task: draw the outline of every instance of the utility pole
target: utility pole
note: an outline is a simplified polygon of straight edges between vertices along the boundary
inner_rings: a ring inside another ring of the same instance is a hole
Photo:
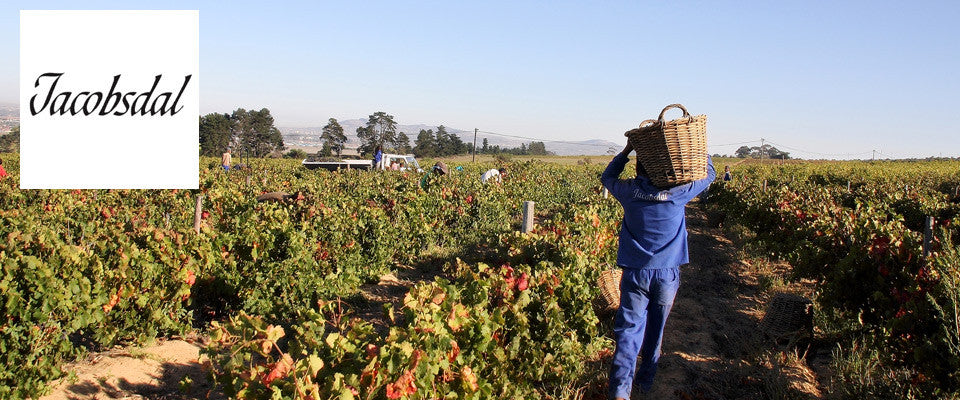
[[[476,141],[477,139],[477,134],[478,130],[479,129],[475,128],[475,132],[473,144],[473,161],[475,164],[477,149]]]
[[[875,161],[876,154],[876,150],[872,150],[873,154],[872,156],[872,160],[870,161]]]
[[[760,160],[761,164],[763,162],[764,148],[764,143],[765,139],[763,138],[761,138],[760,155]]]

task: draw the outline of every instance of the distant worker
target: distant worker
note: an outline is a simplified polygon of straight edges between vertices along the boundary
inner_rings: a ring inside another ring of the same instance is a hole
[[[437,178],[441,176],[445,175],[449,172],[446,164],[439,160],[424,176],[420,182],[420,186],[422,189],[426,189],[436,182]]]
[[[481,179],[482,183],[486,184],[488,181],[492,180],[497,183],[502,183],[502,178],[507,173],[505,168],[501,168],[497,169],[491,169],[487,171],[482,174]]]
[[[5,170],[2,164],[3,164],[2,159],[0,159],[0,179],[2,179],[9,175],[8,174]]]
[[[231,150],[227,149],[225,153],[223,153],[221,162],[223,169],[229,171],[231,167],[232,158],[231,155]]]
[[[726,167],[725,165],[725,170],[723,178],[723,181],[727,182],[732,180],[732,178],[729,165],[727,165]]]
[[[613,330],[616,346],[609,375],[609,399],[629,399],[635,385],[639,385],[640,392],[649,392],[653,383],[659,358],[664,328],[680,284],[680,266],[689,262],[687,235],[685,220],[685,205],[708,187],[716,175],[711,158],[707,155],[707,176],[703,179],[689,183],[666,188],[654,186],[640,162],[637,162],[636,179],[618,179],[626,164],[633,147],[628,143],[621,153],[614,157],[601,176],[602,185],[621,203],[624,211],[619,238],[616,264],[623,270],[620,286],[620,305],[615,317]],[[638,354],[643,358],[638,370],[637,365]]]
[[[395,160],[390,161],[390,165],[389,169],[392,171],[397,171],[401,170],[400,164]]]
[[[381,164],[383,160],[383,155],[382,146],[378,146],[376,149],[373,160],[373,165],[374,169],[384,169],[382,164],[381,166]]]

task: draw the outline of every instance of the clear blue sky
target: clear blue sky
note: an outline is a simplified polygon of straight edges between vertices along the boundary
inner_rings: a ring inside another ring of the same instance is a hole
[[[789,4],[774,1],[686,2],[623,1],[345,2],[116,2],[84,1],[83,9],[200,9],[201,26],[201,112],[228,112],[238,108],[270,108],[279,126],[322,126],[328,118],[359,119],[377,111],[389,112],[401,124],[436,124],[556,140],[605,139],[623,143],[623,132],[654,116],[665,104],[681,102],[694,113],[707,113],[711,153],[732,153],[736,147],[719,144],[764,139],[803,158],[869,157],[872,149],[892,157],[960,154],[960,2],[805,1]],[[78,9],[77,2],[5,1],[0,12],[0,101],[15,102],[18,96],[18,9]]]

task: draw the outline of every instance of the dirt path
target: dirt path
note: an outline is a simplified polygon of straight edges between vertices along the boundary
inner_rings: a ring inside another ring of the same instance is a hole
[[[665,330],[661,362],[652,392],[640,398],[649,399],[762,399],[779,397],[779,392],[790,398],[821,398],[815,377],[802,365],[764,363],[764,351],[776,354],[777,346],[763,340],[758,327],[764,312],[765,295],[760,294],[757,280],[748,264],[736,259],[736,246],[724,237],[719,228],[708,226],[706,214],[694,203],[688,209],[689,246],[691,263],[681,268],[681,286]]]
[[[127,348],[92,354],[85,359],[66,365],[65,369],[73,371],[76,375],[76,382],[65,378],[51,383],[52,392],[40,400],[121,399],[147,399],[170,400],[208,398],[208,393],[212,388],[206,378],[205,372],[198,362],[199,351],[201,347],[196,338],[188,338],[184,340],[163,340],[154,345],[142,348]],[[210,399],[224,398],[215,393],[211,393]],[[187,378],[191,383],[184,387],[180,385]]]

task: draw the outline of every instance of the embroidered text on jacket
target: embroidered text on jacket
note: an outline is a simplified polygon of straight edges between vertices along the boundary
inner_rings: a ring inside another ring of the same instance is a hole
[[[640,189],[635,189],[633,198],[649,201],[668,201],[668,192],[664,191],[659,192],[656,194],[650,194],[641,192]]]

